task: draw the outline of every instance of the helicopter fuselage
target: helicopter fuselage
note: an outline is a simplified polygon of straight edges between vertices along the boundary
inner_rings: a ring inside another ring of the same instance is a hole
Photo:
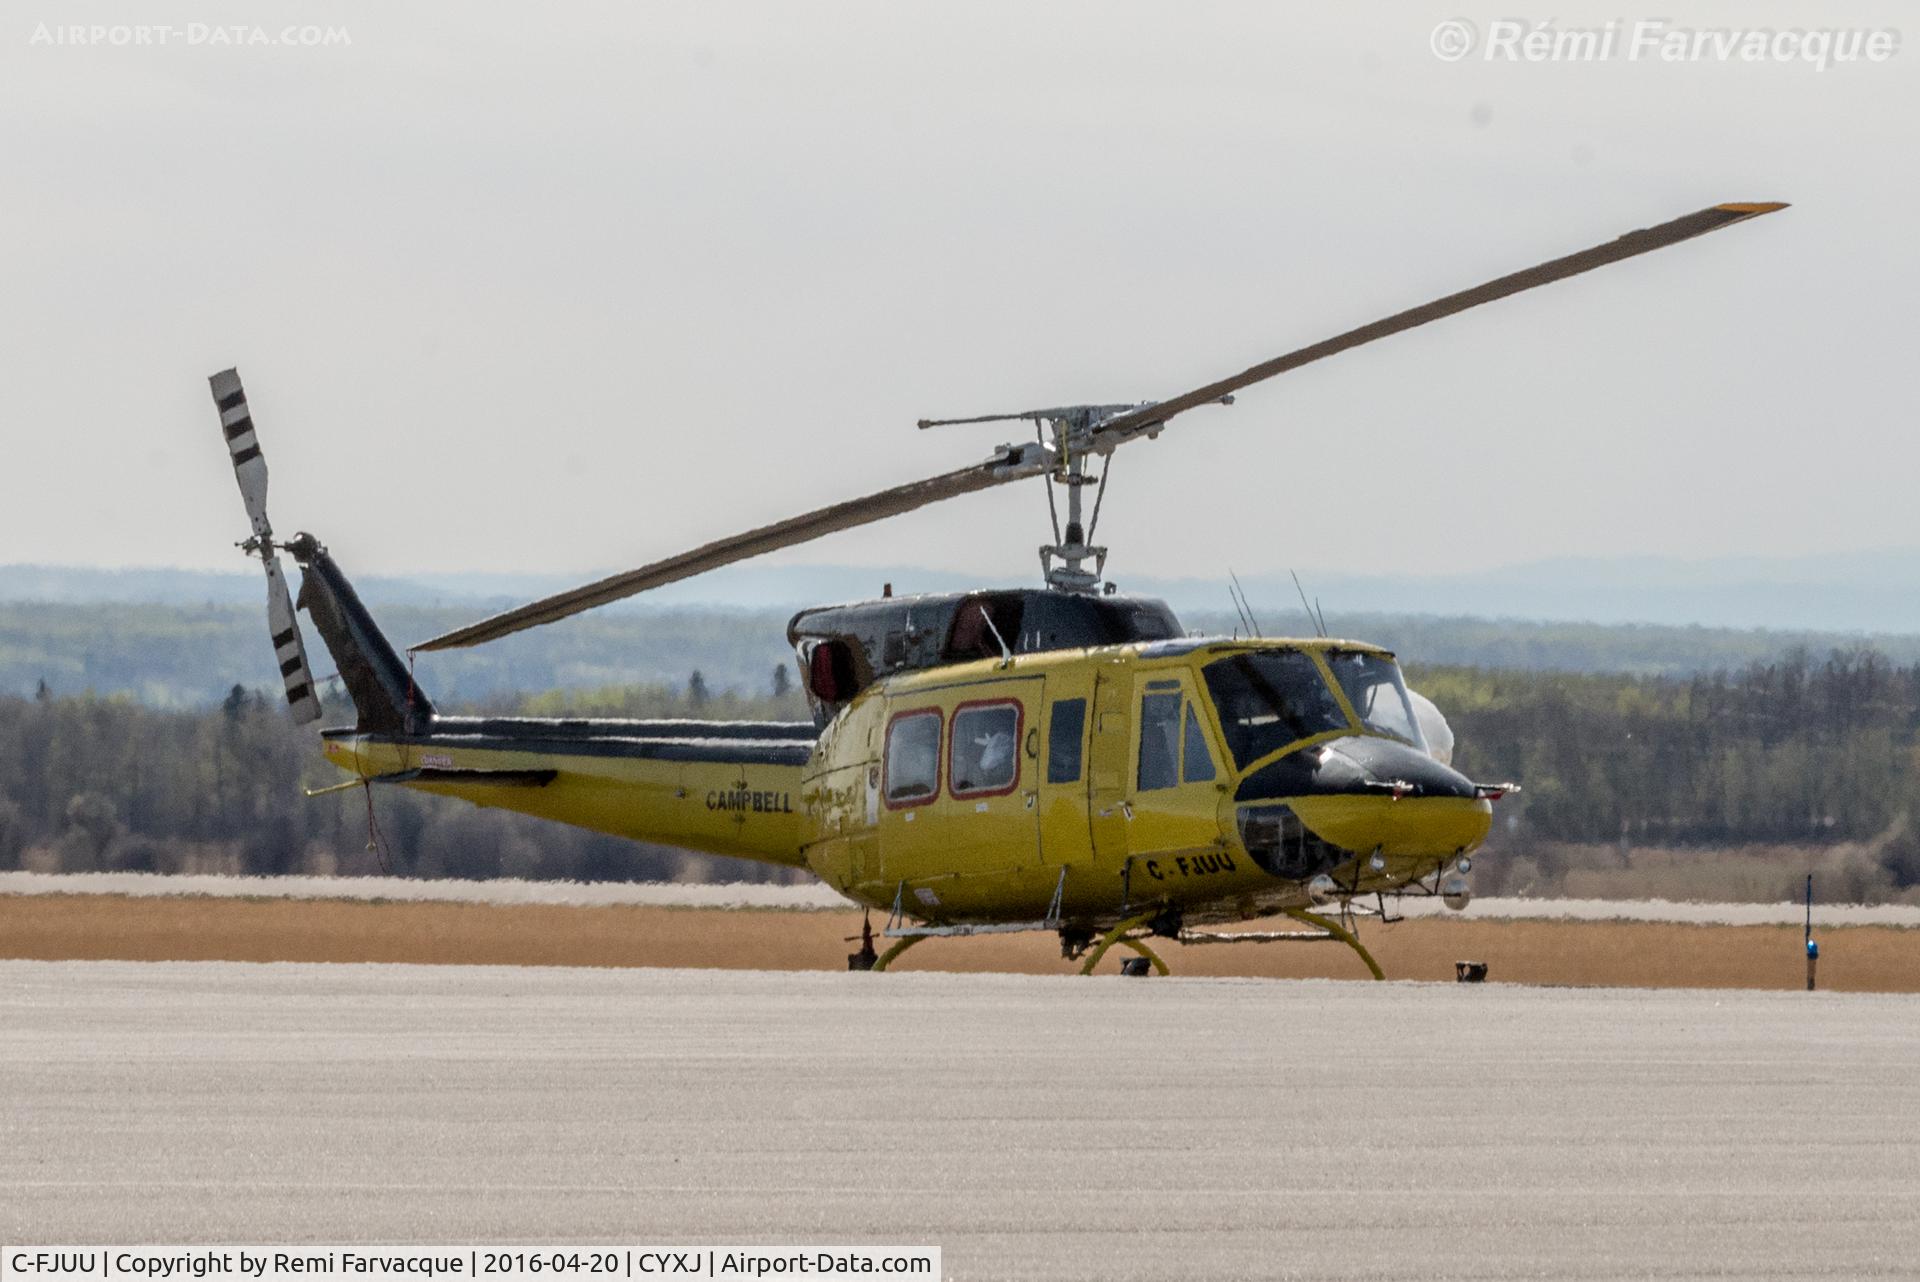
[[[1432,879],[1481,843],[1491,819],[1485,791],[1426,754],[1391,655],[1371,645],[1323,639],[1257,641],[1183,638],[975,659],[880,675],[834,708],[824,724],[594,721],[437,717],[417,735],[326,732],[328,757],[349,772],[633,838],[806,868],[853,900],[933,926],[1054,921],[1089,930],[1159,908],[1190,924],[1239,921],[1306,904],[1330,877],[1342,897],[1394,891]]]
[[[1392,667],[1386,652],[1345,642],[1181,640],[983,660],[886,678],[848,707],[828,728],[802,774],[806,865],[852,899],[938,924],[1038,920],[1051,909],[1062,919],[1102,924],[1158,906],[1175,910],[1188,923],[1244,920],[1307,904],[1313,879],[1331,875],[1343,895],[1395,890],[1438,872],[1479,845],[1489,827],[1491,806],[1474,785],[1423,753],[1409,715],[1405,740],[1366,725],[1328,666],[1329,655]],[[1238,666],[1278,660],[1299,689],[1248,690]],[[1267,703],[1296,694],[1313,703],[1298,734],[1282,727]]]

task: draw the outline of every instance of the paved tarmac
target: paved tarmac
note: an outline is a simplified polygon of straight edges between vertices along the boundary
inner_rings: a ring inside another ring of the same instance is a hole
[[[0,1242],[739,1242],[940,1244],[950,1276],[968,1278],[1920,1276],[1920,997],[1815,993],[1591,990],[1344,982],[378,966],[0,962]]]

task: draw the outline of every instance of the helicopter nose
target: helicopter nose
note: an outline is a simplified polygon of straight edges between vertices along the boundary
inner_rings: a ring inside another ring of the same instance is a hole
[[[1417,748],[1393,739],[1356,735],[1333,740],[1293,752],[1246,777],[1236,792],[1236,801],[1343,795],[1406,797],[1444,797],[1471,799],[1478,795],[1472,781]]]
[[[1469,779],[1408,744],[1380,737],[1355,735],[1303,748],[1255,771],[1240,783],[1235,796],[1241,840],[1256,863],[1270,873],[1286,879],[1303,880],[1375,851],[1391,857],[1438,858],[1475,848],[1491,826],[1491,807]]]

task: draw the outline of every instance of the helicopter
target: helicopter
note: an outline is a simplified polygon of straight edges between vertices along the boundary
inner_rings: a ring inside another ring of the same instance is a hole
[[[1036,435],[968,466],[746,531],[504,612],[410,647],[417,653],[481,644],[780,548],[1019,480],[1045,481],[1053,538],[1039,548],[1041,587],[882,598],[800,610],[786,629],[813,717],[803,722],[524,718],[441,713],[319,540],[306,532],[278,542],[267,515],[268,471],[237,370],[213,374],[210,386],[253,533],[239,546],[265,567],[269,632],[295,721],[317,721],[322,709],[279,555],[289,553],[303,572],[298,603],[319,631],[357,715],[354,725],[321,730],[324,756],[351,777],[325,790],[395,785],[637,839],[808,870],[868,912],[850,968],[880,971],[925,938],[1050,931],[1087,975],[1112,947],[1130,949],[1124,974],[1168,973],[1152,943],[1331,941],[1350,946],[1377,980],[1385,975],[1357,936],[1360,916],[1393,920],[1386,898],[1425,894],[1464,910],[1472,858],[1490,829],[1493,804],[1517,785],[1475,782],[1451,768],[1445,719],[1407,687],[1393,653],[1360,640],[1189,635],[1165,602],[1120,594],[1105,577],[1108,549],[1094,542],[1113,452],[1164,432],[1176,417],[1309,363],[1481,305],[1786,208],[1771,202],[1719,204],[1397,313],[1161,401],[1058,407],[919,422],[919,428],[1030,422]],[[1217,928],[1279,915],[1296,929],[1238,933]],[[870,922],[884,911],[882,954]]]

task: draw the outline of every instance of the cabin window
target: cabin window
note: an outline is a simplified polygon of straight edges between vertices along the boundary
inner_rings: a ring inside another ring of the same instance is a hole
[[[954,796],[976,796],[1010,792],[1015,786],[1018,774],[1018,752],[1022,714],[1021,706],[1013,701],[963,705],[953,713],[949,757],[949,789]]]
[[[1081,698],[1057,700],[1052,705],[1049,733],[1047,781],[1052,784],[1077,782],[1080,777],[1085,725],[1086,701]]]
[[[1185,728],[1183,739],[1183,781],[1187,783],[1207,782],[1215,779],[1215,770],[1195,706],[1190,702],[1186,705]]]
[[[1142,698],[1140,744],[1137,771],[1137,785],[1140,792],[1174,787],[1178,780],[1178,756],[1181,696],[1175,693],[1149,693]]]
[[[884,791],[888,806],[910,806],[932,799],[938,792],[942,716],[935,708],[899,714],[889,724],[886,738]]]

